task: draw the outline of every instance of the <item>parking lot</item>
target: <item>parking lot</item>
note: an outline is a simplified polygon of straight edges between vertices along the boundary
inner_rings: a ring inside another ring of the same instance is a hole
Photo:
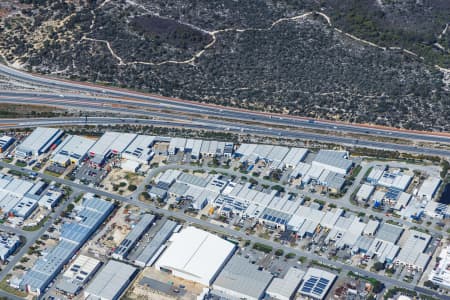
[[[88,184],[92,184],[96,186],[98,186],[101,182],[106,176],[108,172],[106,170],[97,168],[89,165],[90,164],[83,164],[79,169],[75,171],[75,178],[79,180],[81,182]]]

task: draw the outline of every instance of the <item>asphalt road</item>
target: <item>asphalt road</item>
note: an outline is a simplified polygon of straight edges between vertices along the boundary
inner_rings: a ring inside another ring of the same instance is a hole
[[[450,142],[450,135],[439,135],[428,132],[420,132],[400,130],[393,128],[383,127],[366,126],[341,122],[335,122],[271,113],[267,113],[229,107],[208,104],[165,97],[157,95],[140,93],[122,89],[100,86],[57,79],[23,72],[0,64],[0,74],[6,75],[13,78],[41,85],[57,88],[70,89],[77,92],[85,92],[103,95],[101,97],[78,94],[69,94],[64,91],[64,95],[60,95],[41,93],[17,92],[0,91],[0,97],[4,97],[47,98],[51,101],[66,99],[72,99],[81,102],[91,103],[95,106],[100,107],[106,104],[129,103],[139,103],[140,105],[159,109],[169,110],[173,112],[188,112],[233,119],[238,120],[248,120],[259,121],[274,125],[295,126],[307,128],[375,135],[399,138],[423,140],[433,142]]]
[[[43,173],[38,173],[38,177],[53,181],[72,187],[72,189],[95,194],[118,201],[131,204],[140,208],[144,211],[151,211],[165,215],[167,217],[174,217],[185,221],[191,224],[195,224],[205,229],[224,234],[238,238],[247,239],[253,242],[263,243],[271,246],[275,249],[281,248],[287,253],[292,252],[299,256],[304,256],[311,260],[315,260],[341,268],[344,273],[351,271],[361,275],[371,277],[383,282],[387,286],[397,286],[412,290],[418,288],[414,285],[388,277],[382,276],[353,266],[338,262],[329,260],[325,258],[312,253],[306,252],[288,247],[274,242],[254,236],[247,235],[244,233],[228,228],[224,227],[199,219],[186,215],[181,212],[171,211],[158,208],[151,204],[145,203],[133,198],[125,197],[76,183],[65,179],[53,177]],[[24,172],[32,172],[31,170],[23,169],[14,165],[9,164],[0,161],[0,166]],[[447,299],[435,292],[427,289],[421,289],[420,292],[440,299]],[[71,203],[68,200],[66,204]],[[0,275],[5,276],[3,272]]]

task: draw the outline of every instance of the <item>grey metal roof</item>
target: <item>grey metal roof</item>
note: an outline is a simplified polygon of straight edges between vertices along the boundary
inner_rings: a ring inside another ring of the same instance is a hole
[[[235,255],[233,256],[214,282],[213,287],[234,291],[247,296],[257,299],[261,298],[273,277],[268,271],[259,271],[257,265],[251,264],[243,257]]]
[[[103,299],[109,299],[113,300],[119,298],[121,294],[128,285],[130,281],[134,275],[137,269],[127,264],[119,262],[112,260],[110,260],[99,272],[86,289],[85,292],[86,293],[93,297],[97,297]]]
[[[152,186],[150,190],[149,189],[150,195],[153,195],[157,197],[164,198],[167,194],[167,190],[160,188],[156,186]]]
[[[340,174],[333,172],[329,172],[329,173],[326,178],[327,185],[329,188],[333,188],[339,190],[341,190],[344,185],[345,181],[345,178]]]
[[[158,250],[169,238],[176,227],[177,223],[168,219],[155,235],[151,241],[144,249],[140,255],[139,255],[135,261],[138,265],[145,266],[149,263]]]
[[[352,161],[344,158],[344,153],[340,151],[324,150],[320,150],[314,160],[316,162],[318,162],[327,165],[333,166],[339,168],[345,169],[349,169],[352,165]]]
[[[53,142],[60,136],[64,133],[62,130],[54,128],[50,128],[38,127],[16,148],[20,151],[30,151],[34,153],[40,150],[46,150],[45,148],[50,147]]]
[[[272,281],[267,290],[267,293],[271,296],[275,298],[278,296],[282,296],[286,299],[292,299],[293,296],[298,288],[305,273],[305,272],[297,268],[291,267],[283,278],[276,278]]]
[[[81,285],[73,281],[70,281],[66,279],[63,279],[57,282],[56,287],[57,289],[70,294],[75,294],[81,287]]]
[[[103,157],[107,155],[111,151],[116,151],[120,153],[124,151],[132,142],[136,138],[137,134],[114,132],[105,132],[99,140],[93,145],[89,151],[97,156]]]
[[[187,184],[179,182],[176,182],[170,187],[169,192],[171,193],[180,196],[185,194],[189,188],[189,187]]]
[[[367,236],[359,236],[356,242],[353,247],[357,248],[364,251],[368,251],[375,239]]]
[[[123,257],[125,257],[131,249],[146,231],[149,229],[155,218],[155,216],[150,214],[144,214],[140,220],[132,230],[115,250],[113,254]]]
[[[383,223],[380,227],[376,235],[379,239],[390,242],[394,244],[397,242],[404,230],[404,229],[398,226],[386,223]]]
[[[87,138],[78,136],[70,135],[55,149],[55,154],[61,155],[63,156],[70,157],[76,160],[80,160],[84,156],[85,156],[89,149],[94,145],[95,141]]]
[[[177,181],[185,183],[189,185],[192,185],[200,187],[206,187],[209,181],[204,178],[192,174],[184,173],[180,173],[182,174],[178,177]]]
[[[30,286],[33,291],[39,290],[40,292],[44,291],[47,286],[56,276],[61,270],[64,264],[66,264],[76,251],[78,249],[79,245],[64,241],[61,241],[58,245],[51,250],[46,256],[41,258],[37,260],[34,266],[24,275],[20,284],[23,287]]]

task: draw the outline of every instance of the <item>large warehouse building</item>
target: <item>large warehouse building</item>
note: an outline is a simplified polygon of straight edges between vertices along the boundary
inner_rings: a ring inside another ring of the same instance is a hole
[[[105,132],[99,140],[93,145],[89,151],[90,156],[92,157],[91,162],[98,165],[102,165],[108,157],[112,155],[122,154],[125,150],[133,141],[136,138],[137,134],[114,132]]]
[[[246,259],[241,256],[234,256],[225,267],[215,281],[213,287],[214,290],[225,294],[225,298],[253,300],[259,300],[263,298],[266,289],[270,283],[273,277],[270,272],[263,270],[258,270],[258,265],[252,264]]]
[[[22,158],[33,156],[38,156],[48,151],[58,140],[62,136],[64,132],[62,130],[54,128],[49,128],[37,127],[16,149],[15,156]]]
[[[118,262],[111,259],[99,272],[86,289],[84,295],[86,299],[111,300],[119,299],[135,275],[137,270],[136,268],[124,263]]]
[[[52,161],[62,166],[66,166],[70,164],[78,164],[85,158],[88,151],[93,145],[95,141],[90,139],[78,136],[70,135],[55,149]]]
[[[170,243],[168,247],[156,263],[155,266],[158,270],[169,272],[178,277],[205,285],[209,286],[234,252],[235,245],[215,235],[193,227],[188,227],[177,233],[173,234],[169,241]]]
[[[131,144],[129,144],[127,148],[122,152],[122,157],[129,160],[135,161],[139,163],[148,164],[154,154],[152,148],[155,142],[156,136],[138,135]]]
[[[315,158],[312,163],[313,166],[317,166],[325,169],[342,175],[346,175],[350,170],[353,165],[352,161],[348,159],[348,153],[344,151],[324,150],[320,150]]]

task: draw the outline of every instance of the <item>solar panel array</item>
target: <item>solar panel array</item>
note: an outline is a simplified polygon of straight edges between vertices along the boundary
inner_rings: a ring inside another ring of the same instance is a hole
[[[288,220],[268,214],[264,214],[262,218],[265,220],[279,224],[283,225],[287,224]]]
[[[318,296],[322,295],[326,289],[330,281],[327,279],[322,277],[312,276],[304,283],[304,284],[301,290],[301,292],[309,294],[314,294]]]

